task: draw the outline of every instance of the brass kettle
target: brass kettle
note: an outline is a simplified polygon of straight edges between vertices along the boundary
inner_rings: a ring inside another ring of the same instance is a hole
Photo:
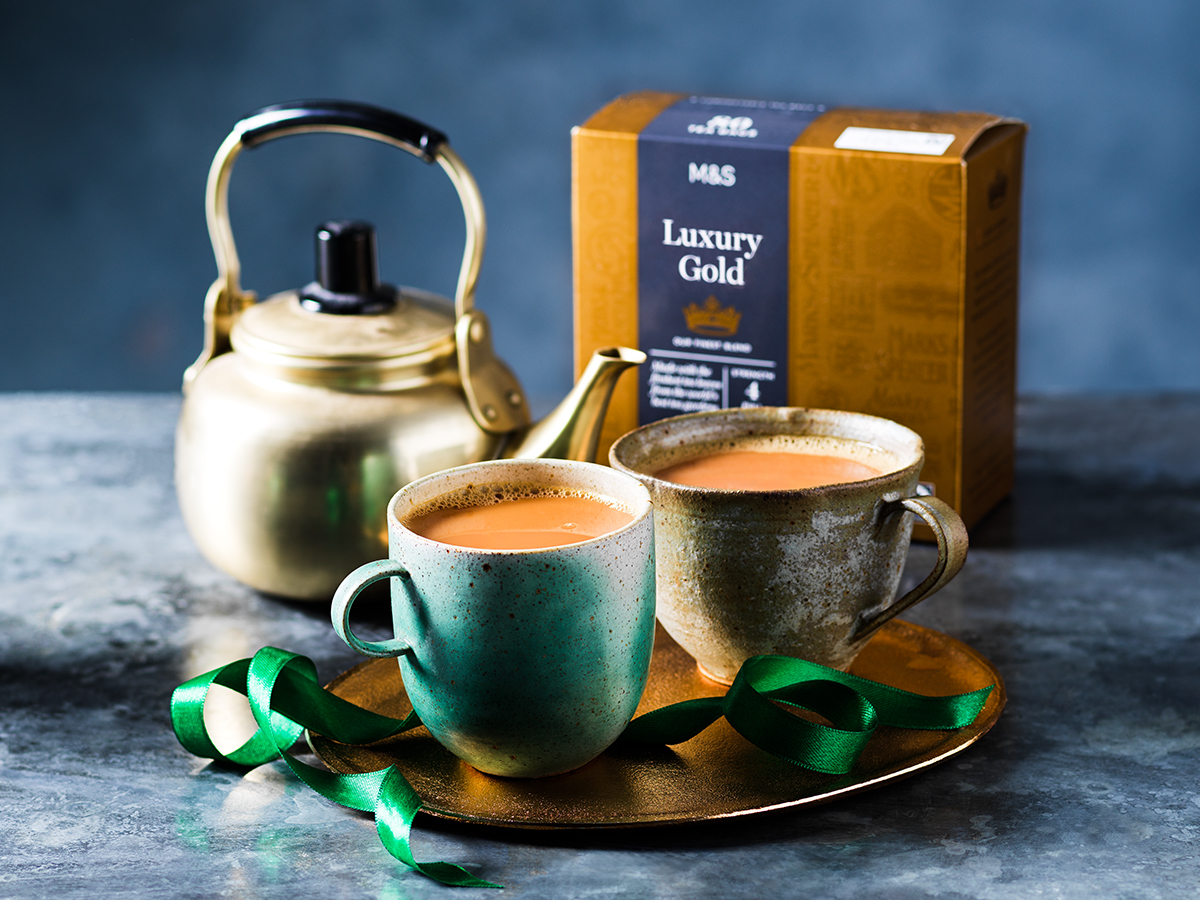
[[[411,480],[446,468],[495,457],[553,457],[594,460],[604,414],[620,373],[646,358],[629,347],[597,351],[572,392],[546,420],[531,426],[527,401],[517,378],[493,353],[488,319],[472,305],[487,231],[483,203],[472,175],[441,132],[387,109],[339,101],[302,101],[266,107],[240,120],[219,148],[208,175],[206,215],[219,273],[205,300],[205,349],[184,375],[184,399],[176,436],[176,484],[184,521],[200,549],[214,565],[258,590],[294,599],[328,600],[344,576],[360,564],[387,555],[386,505],[395,491]],[[240,268],[228,215],[227,196],[232,165],[240,151],[280,137],[313,132],[348,133],[389,143],[443,169],[457,190],[466,218],[466,243],[454,301],[417,289],[378,283],[374,232],[365,222],[328,222],[317,229],[317,279],[306,287],[277,294],[260,303],[239,285]]]

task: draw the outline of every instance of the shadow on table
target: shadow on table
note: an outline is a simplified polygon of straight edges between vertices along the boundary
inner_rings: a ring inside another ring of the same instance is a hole
[[[1200,458],[1194,450],[1200,431],[1200,394],[1166,394],[1160,395],[1024,396],[1018,406],[1016,483],[1011,497],[972,530],[972,546],[1001,549],[1019,548],[1105,550],[1124,552],[1193,550],[1200,546]]]
[[[1182,551],[1200,549],[1200,485],[1170,483],[1128,484],[1104,478],[1075,476],[1064,472],[1041,471],[1018,474],[1013,494],[971,531],[971,545],[983,549],[1047,549],[1112,550],[1125,553],[1147,551]]]

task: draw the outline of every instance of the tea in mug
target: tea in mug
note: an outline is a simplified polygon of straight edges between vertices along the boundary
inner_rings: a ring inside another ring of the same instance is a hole
[[[801,440],[788,442],[794,446],[780,446],[778,439],[758,448],[722,449],[671,465],[655,473],[656,477],[679,484],[725,490],[794,490],[867,480],[878,476],[894,467],[871,465],[856,458],[855,445],[860,443],[823,438],[820,445],[809,445]],[[837,452],[841,443],[847,444],[843,452]]]
[[[634,516],[612,501],[590,494],[521,491],[506,487],[500,490],[481,488],[442,500],[436,507],[418,511],[403,522],[408,529],[431,540],[462,547],[490,550],[524,550],[549,548],[578,543],[604,535],[630,524]]]

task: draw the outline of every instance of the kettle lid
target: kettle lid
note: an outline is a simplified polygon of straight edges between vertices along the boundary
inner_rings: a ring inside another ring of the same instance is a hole
[[[237,351],[294,361],[309,360],[314,365],[365,363],[439,350],[453,353],[455,313],[452,301],[424,291],[380,283],[377,270],[375,230],[368,222],[340,220],[321,223],[315,233],[316,279],[298,291],[283,292],[245,310],[234,327],[230,340]]]
[[[395,287],[379,283],[375,229],[370,223],[353,220],[337,220],[324,223],[316,228],[316,280],[300,291],[300,304],[311,311],[347,315],[384,312],[396,305]]]

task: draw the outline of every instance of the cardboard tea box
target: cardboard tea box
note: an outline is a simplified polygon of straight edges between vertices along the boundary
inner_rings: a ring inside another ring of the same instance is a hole
[[[648,362],[617,386],[600,446],[601,460],[616,437],[640,424],[685,412],[733,406],[788,405],[855,410],[894,419],[922,434],[928,455],[922,478],[972,525],[1008,493],[1012,484],[1021,178],[1025,124],[982,113],[897,112],[644,92],[617,98],[572,132],[576,372],[596,348],[623,343],[647,351]]]

